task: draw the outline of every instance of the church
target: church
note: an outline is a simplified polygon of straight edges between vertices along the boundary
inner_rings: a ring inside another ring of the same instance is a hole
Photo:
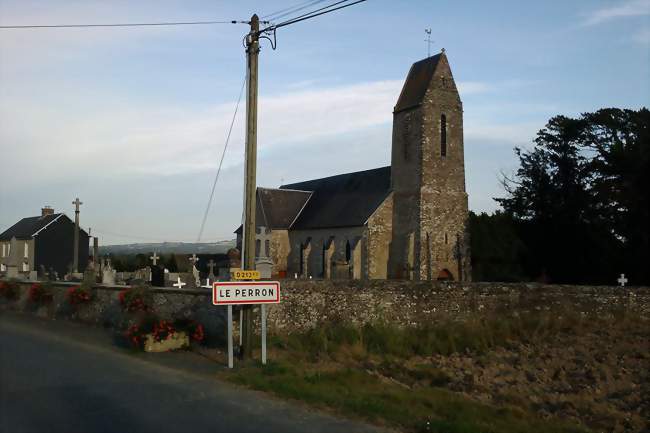
[[[444,49],[441,53],[414,63],[411,67],[393,111],[391,166],[284,185],[277,189],[258,188],[256,206],[256,255],[258,262],[272,263],[274,278],[383,279],[438,280],[467,281],[471,279],[471,265],[467,227],[468,197],[465,188],[462,103]],[[241,226],[236,232],[240,251],[242,235]]]

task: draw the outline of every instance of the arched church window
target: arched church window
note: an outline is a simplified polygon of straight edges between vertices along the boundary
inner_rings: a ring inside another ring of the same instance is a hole
[[[261,240],[259,239],[257,239],[255,245],[255,257],[259,257],[260,256],[261,246]]]
[[[265,255],[266,257],[270,257],[270,242],[269,240],[265,240]]]
[[[446,118],[445,114],[441,114],[440,127],[440,138],[441,148],[440,153],[442,157],[445,157],[447,153],[447,131]]]
[[[346,261],[349,262],[350,262],[351,258],[351,246],[349,240],[346,243],[346,248],[345,252],[346,256]]]

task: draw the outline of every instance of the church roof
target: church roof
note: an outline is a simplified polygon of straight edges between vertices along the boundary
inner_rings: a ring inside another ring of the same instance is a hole
[[[390,192],[391,182],[391,166],[334,176],[281,186],[282,190],[314,191],[298,216],[291,226],[291,229],[311,229],[362,226],[385,199]]]
[[[257,187],[256,215],[256,227],[265,227],[271,229],[288,229],[296,218],[312,193],[309,191],[301,191],[286,189],[274,189]],[[242,234],[242,225],[234,233]]]
[[[10,240],[14,237],[18,239],[30,239],[35,234],[65,214],[59,213],[44,216],[30,217],[22,219],[5,231],[0,234],[0,240],[7,241],[5,240]]]
[[[440,53],[417,62],[412,65],[393,112],[397,112],[418,106],[422,103],[430,82],[437,66],[444,53]]]
[[[311,195],[311,191],[306,191],[287,189],[280,189],[258,188],[257,193],[258,197],[257,206],[261,212],[264,224],[256,223],[257,226],[264,226],[271,229],[288,229]]]

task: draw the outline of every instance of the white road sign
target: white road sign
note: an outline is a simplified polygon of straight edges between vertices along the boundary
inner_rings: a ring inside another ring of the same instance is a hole
[[[275,281],[243,282],[230,282],[215,282],[213,285],[213,305],[220,305],[249,304],[255,304],[280,303],[280,283]]]

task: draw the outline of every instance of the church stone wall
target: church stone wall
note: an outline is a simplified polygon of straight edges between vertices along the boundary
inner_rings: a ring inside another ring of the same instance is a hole
[[[357,247],[361,249],[361,274],[362,278],[368,278],[368,261],[362,258],[367,257],[368,243],[368,231],[366,226],[359,227],[351,227],[305,230],[293,230],[289,231],[289,240],[291,252],[289,257],[288,274],[288,278],[296,274],[300,275],[301,246],[310,238],[310,242],[311,246],[307,262],[306,277],[319,278],[323,278],[323,246],[329,241],[330,237],[334,237],[330,250],[331,254],[329,262],[326,266],[331,266],[331,261],[345,261],[346,257],[346,241],[353,243],[357,236],[361,238]]]
[[[392,233],[393,197],[391,193],[378,208],[368,221],[368,256],[368,278],[373,279],[385,279],[388,277],[389,255],[389,250]]]
[[[274,269],[273,274],[277,276],[288,276],[288,262],[291,252],[291,248],[288,230],[272,229],[271,244],[271,259],[274,264]]]
[[[419,260],[419,237],[420,230],[419,219],[421,199],[419,192],[419,186],[421,182],[421,148],[419,144],[422,140],[422,110],[418,107],[393,114],[393,129],[391,165],[391,178],[393,193],[393,216],[392,227],[393,233],[390,247],[389,268],[389,278],[409,278],[412,268]],[[414,238],[415,242],[414,246],[409,245],[409,236]],[[414,251],[409,252],[409,248],[414,247]],[[408,256],[414,256],[411,261]]]

